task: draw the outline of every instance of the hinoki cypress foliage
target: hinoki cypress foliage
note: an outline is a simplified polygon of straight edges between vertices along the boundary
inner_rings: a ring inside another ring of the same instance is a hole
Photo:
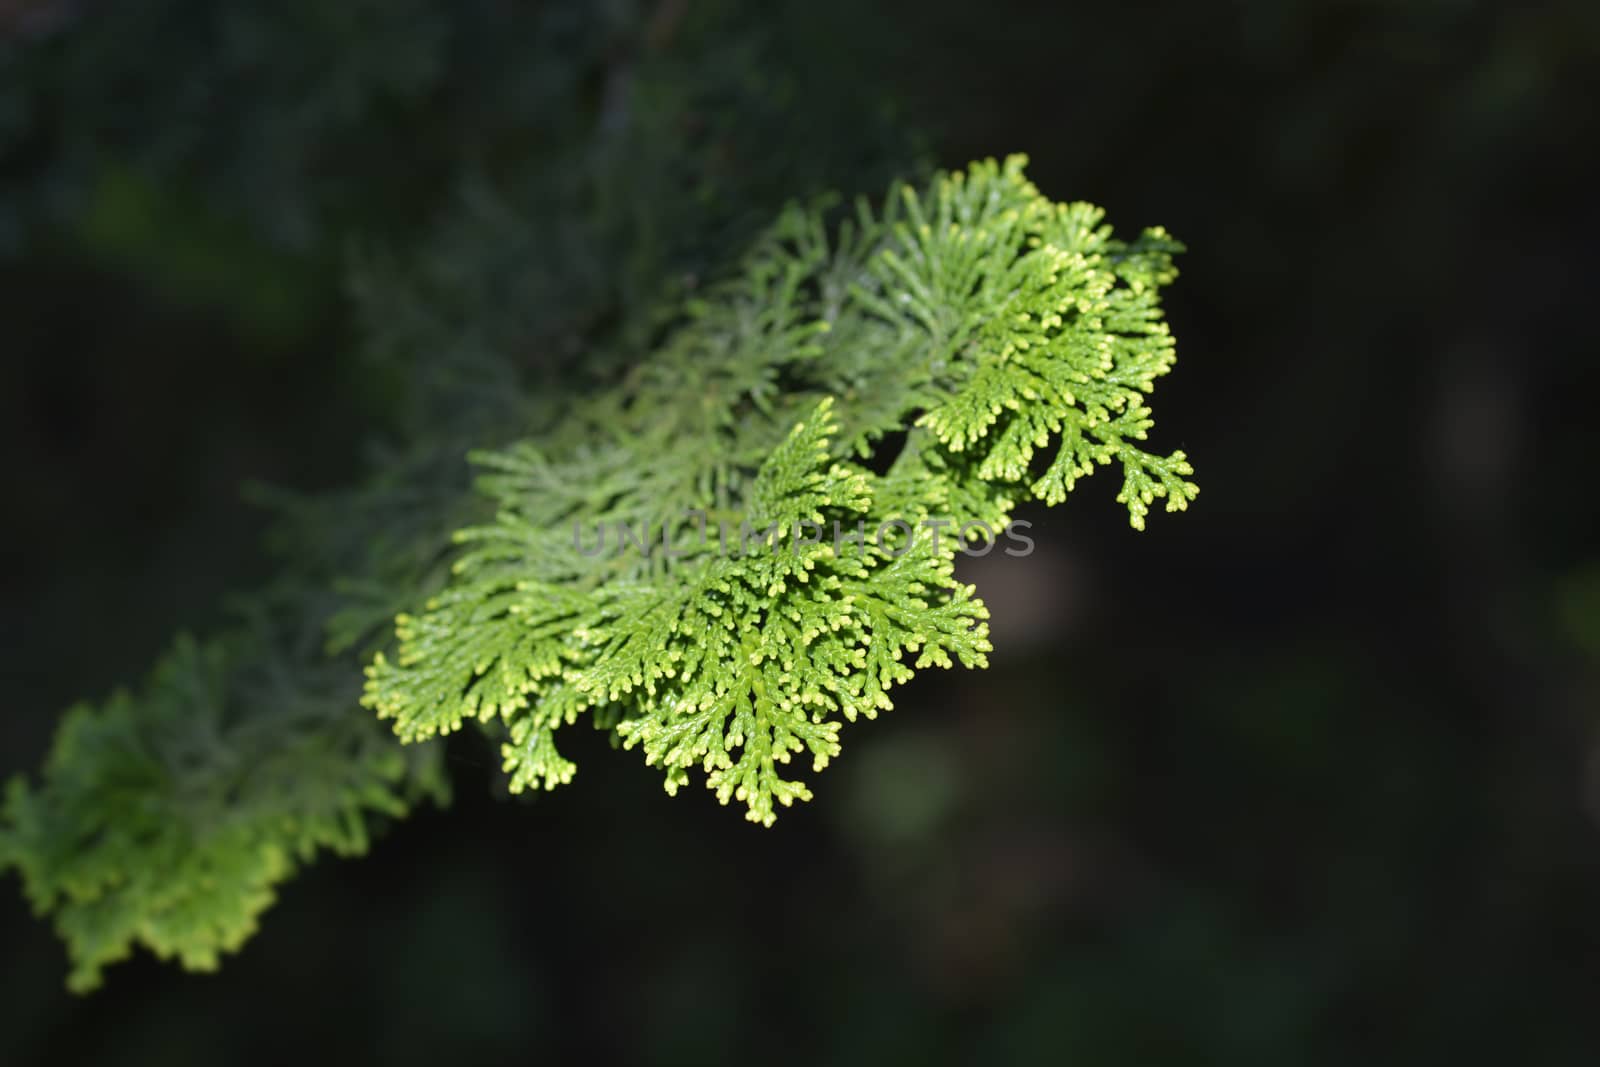
[[[383,493],[352,495],[348,505],[393,509],[397,485],[410,505],[362,573],[327,590],[332,645],[370,649],[365,681],[266,605],[240,634],[208,643],[182,641],[138,694],[70,711],[37,786],[14,781],[7,796],[0,862],[18,869],[38,910],[52,913],[77,962],[71,984],[86,989],[135,943],[202,969],[249,937],[277,882],[319,851],[361,852],[372,817],[397,816],[443,787],[433,738],[473,722],[500,739],[511,791],[568,784],[577,768],[558,751],[558,734],[584,717],[662,771],[669,794],[696,778],[759,824],[811,793],[798,768],[820,771],[840,752],[841,726],[891,707],[889,691],[925,667],[983,667],[990,648],[984,603],[953,574],[964,540],[1005,529],[1024,500],[1056,504],[1098,467],[1115,466],[1132,525],[1141,529],[1154,503],[1179,511],[1196,495],[1185,454],[1146,452],[1149,395],[1175,354],[1158,299],[1180,246],[1158,228],[1119,240],[1092,205],[1047,200],[1014,157],[891,190],[882,203],[787,208],[724,279],[695,291],[607,389],[506,401],[520,440],[471,454],[481,472],[477,502],[430,491],[438,449],[395,458]],[[388,640],[368,636],[394,598],[360,592],[410,588]],[[595,551],[596,531],[654,530],[621,550]]]

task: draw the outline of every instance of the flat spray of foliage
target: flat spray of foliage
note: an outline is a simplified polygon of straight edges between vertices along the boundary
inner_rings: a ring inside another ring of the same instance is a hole
[[[1158,303],[1179,246],[1158,228],[1119,241],[1092,205],[1051,203],[1033,187],[1020,156],[937,177],[926,190],[895,187],[880,207],[821,204],[785,210],[728,278],[689,299],[656,346],[610,389],[542,408],[544,430],[508,447],[473,454],[494,513],[455,532],[459,552],[416,609],[399,614],[393,641],[375,643],[360,700],[404,742],[424,742],[473,720],[499,736],[512,792],[570,782],[576,767],[558,752],[558,734],[584,717],[663,772],[669,794],[696,777],[759,824],[811,793],[792,767],[820,770],[840,751],[841,725],[891,707],[889,690],[925,667],[987,664],[987,609],[953,574],[962,523],[1004,528],[1020,501],[1058,502],[1097,467],[1114,466],[1135,528],[1157,500],[1178,511],[1196,495],[1186,457],[1145,452],[1152,384],[1173,366],[1174,345]],[[397,814],[443,786],[433,746],[395,746],[354,706],[359,678],[315,679],[331,667],[314,654],[254,671],[224,671],[232,647],[181,642],[140,695],[69,712],[38,788],[15,781],[7,797],[0,863],[17,867],[38,910],[52,913],[77,962],[71,984],[87,989],[136,942],[201,969],[248,938],[276,883],[318,851],[361,852],[370,817]],[[580,552],[574,535],[622,527],[665,532],[650,551]],[[779,533],[767,545],[700,534],[707,522]],[[424,522],[407,550],[426,561],[438,557]],[[890,522],[923,528],[897,541],[872,535]],[[301,717],[319,719],[311,733],[288,728]],[[837,542],[834,526],[868,537]],[[922,524],[950,521],[937,539]],[[347,610],[333,621],[357,633]]]

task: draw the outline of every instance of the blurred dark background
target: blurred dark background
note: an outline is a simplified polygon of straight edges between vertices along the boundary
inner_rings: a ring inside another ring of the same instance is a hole
[[[138,956],[88,999],[63,992],[64,951],[8,878],[0,897],[0,1063],[391,1062],[1321,1064],[1600,1063],[1600,779],[1595,778],[1600,654],[1600,538],[1596,538],[1596,94],[1600,8],[1586,4],[1268,2],[1164,6],[816,0],[811,3],[228,2],[11,0],[0,4],[0,426],[7,461],[0,776],[35,771],[62,708],[138,680],[178,629],[225,625],[227,596],[270,579],[278,563],[259,546],[270,517],[238,491],[252,481],[318,493],[365,478],[372,443],[416,432],[430,360],[468,333],[543,389],[634,328],[637,309],[720,267],[784,200],[1021,150],[1047,195],[1100,202],[1122,232],[1161,223],[1190,246],[1167,302],[1181,358],[1156,395],[1156,450],[1186,449],[1203,490],[1194,508],[1133,534],[1105,474],[1035,521],[1038,554],[971,571],[997,616],[993,669],[918,678],[883,720],[854,728],[812,802],[761,832],[696,788],[668,801],[654,771],[584,735],[573,785],[527,803],[505,799],[490,745],[466,736],[449,743],[455,803],[390,827],[366,859],[320,861],[287,886],[256,939],[213,976],[191,976]],[[399,358],[373,339],[423,305],[436,320]]]

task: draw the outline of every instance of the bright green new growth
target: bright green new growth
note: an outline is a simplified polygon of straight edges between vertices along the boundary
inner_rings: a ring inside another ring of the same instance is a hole
[[[585,399],[517,390],[493,343],[470,336],[455,353],[444,347],[457,322],[429,319],[407,289],[376,285],[368,301],[382,350],[405,311],[424,319],[421,337],[392,347],[435,357],[398,375],[417,387],[416,440],[386,458],[370,485],[325,498],[288,501],[284,575],[257,598],[246,622],[203,644],[181,639],[140,690],[68,712],[37,784],[13,781],[0,811],[0,869],[16,868],[37,911],[51,914],[74,959],[69,985],[84,991],[137,944],[201,970],[248,939],[279,883],[319,852],[361,853],[372,825],[445,793],[438,745],[396,746],[371,708],[405,741],[422,741],[475,719],[500,735],[511,789],[554,788],[574,775],[555,738],[583,714],[664,772],[669,793],[699,773],[718,797],[770,825],[777,807],[811,795],[789,770],[798,758],[818,771],[839,752],[839,725],[890,707],[889,690],[926,666],[983,666],[989,648],[984,605],[952,574],[961,523],[1005,527],[1018,500],[1058,503],[1092,469],[1117,461],[1134,527],[1158,497],[1175,511],[1195,496],[1182,452],[1161,459],[1138,448],[1150,424],[1145,398],[1174,355],[1157,300],[1179,246],[1158,229],[1118,242],[1091,206],[1046,201],[1012,159],[937,178],[927,192],[896,188],[880,211],[789,208],[727,280],[689,300],[654,351],[592,361],[633,369]],[[502,440],[506,424],[536,436],[476,456],[489,513],[458,482],[463,441]],[[597,528],[647,531],[653,550],[591,551]],[[428,600],[386,639],[387,619],[410,598]],[[447,531],[463,526],[453,568],[442,557]],[[364,697],[355,654],[371,657]],[[949,521],[935,541],[923,522]]]
[[[556,733],[585,713],[663,771],[671,794],[698,768],[721,802],[742,801],[751,820],[771,825],[776,807],[812,796],[804,784],[782,776],[795,755],[821,770],[839,751],[839,723],[892,706],[886,692],[925,666],[986,665],[987,612],[970,587],[953,580],[958,526],[976,521],[1000,529],[1024,496],[1055,504],[1098,465],[1122,466],[1121,500],[1139,529],[1157,497],[1177,511],[1196,495],[1183,452],[1157,457],[1139,448],[1152,422],[1144,400],[1175,355],[1157,300],[1179,246],[1158,229],[1118,242],[1092,205],[1050,203],[1024,178],[1022,158],[938,177],[926,193],[897,187],[880,214],[862,205],[830,235],[823,208],[788,210],[747,259],[741,275],[690,305],[678,330],[615,391],[581,403],[546,435],[476,458],[488,471],[481,486],[500,508],[494,523],[461,530],[453,581],[419,613],[398,618],[398,651],[371,663],[364,700],[408,743],[456,730],[469,718],[505,730],[504,763],[512,791],[568,783],[575,767],[556,750]],[[626,527],[667,543],[610,553],[579,549],[580,540]],[[710,523],[778,533],[767,546],[702,531]],[[873,536],[893,521],[918,528],[907,544]],[[838,543],[835,525],[853,533],[862,523],[865,543]],[[931,519],[951,523],[939,540],[920,527]],[[893,434],[910,429],[895,455],[883,455]]]

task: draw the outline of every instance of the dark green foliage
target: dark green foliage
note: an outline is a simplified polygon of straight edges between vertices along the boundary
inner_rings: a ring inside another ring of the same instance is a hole
[[[103,966],[126,957],[135,943],[195,970],[210,970],[255,932],[258,915],[273,903],[275,885],[322,850],[351,856],[366,851],[373,816],[401,817],[422,797],[444,798],[437,751],[401,750],[349,711],[353,696],[346,666],[323,659],[314,647],[297,660],[272,660],[273,637],[263,634],[256,646],[180,639],[137,694],[119,693],[102,706],[79,705],[65,715],[37,791],[13,781],[6,798],[0,861],[17,867],[34,908],[53,915],[75,963],[68,985],[79,992],[97,986]]]
[[[231,2],[198,14],[182,3],[148,5],[3,46],[20,76],[3,97],[14,167],[0,225],[13,249],[37,242],[53,220],[92,254],[145,275],[147,283],[213,305],[254,331],[295,331],[315,309],[316,287],[350,235],[359,245],[346,275],[363,336],[363,371],[383,418],[361,486],[313,496],[256,489],[276,513],[277,581],[238,602],[244,621],[201,644],[180,643],[142,689],[70,713],[38,787],[13,782],[0,835],[0,861],[21,870],[37,908],[52,912],[77,961],[72,984],[85,989],[135,941],[199,967],[245,939],[276,884],[317,850],[362,851],[373,819],[440,791],[436,754],[402,754],[356,704],[361,658],[384,644],[394,613],[445,581],[450,530],[487,516],[471,489],[465,453],[551,421],[571,396],[610,385],[699,276],[716,269],[782,199],[815,186],[878,179],[917,163],[908,138],[881,115],[839,143],[841,155],[808,151],[760,113],[784,108],[796,71],[736,8],[705,7],[641,22],[623,5],[360,5],[349,8]],[[443,200],[411,235],[379,245],[360,237],[370,222]],[[246,779],[259,766],[285,768],[295,753],[311,759],[306,780],[266,798]],[[325,180],[328,172],[369,175],[355,160],[404,157],[404,172],[378,183]],[[177,41],[179,78],[143,80],[147,54]],[[859,100],[822,90],[807,121],[859,111]],[[348,777],[328,777],[330,753],[346,753]],[[290,680],[293,695],[263,691],[261,677]],[[39,138],[55,130],[75,138],[43,152]],[[191,876],[222,886],[187,897]],[[547,50],[548,62],[526,63],[528,48]],[[235,117],[225,125],[209,121],[210,108]],[[166,116],[148,131],[138,116]],[[190,797],[203,787],[212,810]]]

